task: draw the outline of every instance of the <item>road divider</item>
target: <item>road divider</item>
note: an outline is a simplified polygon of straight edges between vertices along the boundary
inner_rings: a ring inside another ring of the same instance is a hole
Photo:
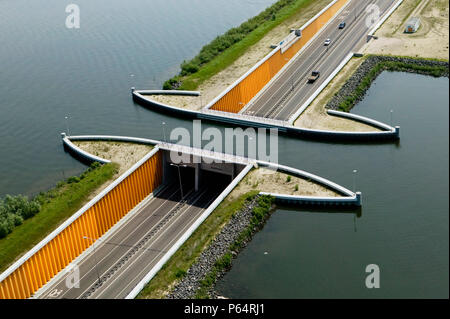
[[[330,75],[319,87],[310,97],[288,120],[289,124],[293,124],[297,118],[301,115],[312,102],[323,90],[333,79],[350,60],[353,57],[354,53],[352,52],[346,56],[340,64]]]

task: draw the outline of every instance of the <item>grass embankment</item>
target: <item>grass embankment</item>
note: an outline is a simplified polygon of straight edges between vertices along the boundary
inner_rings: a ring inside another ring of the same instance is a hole
[[[140,293],[137,298],[164,298],[177,281],[180,280],[206,247],[208,246],[221,229],[231,218],[233,214],[243,208],[247,200],[253,198],[259,191],[251,191],[235,199],[226,198],[177,251],[155,276]]]
[[[117,164],[108,164],[101,166],[97,164],[93,164],[89,169],[79,176],[73,176],[64,181],[58,183],[56,187],[44,193],[41,193],[32,200],[40,204],[40,209],[34,216],[24,220],[22,224],[14,228],[11,233],[4,238],[0,239],[0,272],[3,271],[19,257],[34,246],[52,231],[84,205],[95,190],[114,176],[118,170]]]
[[[255,232],[262,228],[265,222],[269,217],[273,207],[274,199],[272,196],[262,196],[257,199],[258,205],[253,208],[252,213],[252,217],[249,225],[239,235],[235,242],[229,246],[228,251],[216,261],[211,271],[207,273],[204,279],[200,282],[201,286],[197,291],[195,297],[197,299],[210,299],[209,292],[216,283],[218,274],[230,269],[232,264],[233,253],[237,253],[243,248],[245,243],[252,237]]]
[[[400,61],[383,61],[374,65],[374,66],[363,78],[352,94],[348,95],[339,105],[340,110],[347,112],[360,100],[377,76],[384,71],[410,72],[438,77],[448,74],[448,67],[437,65],[423,65],[416,63],[408,63]],[[439,61],[434,59],[421,59],[424,60]],[[401,59],[405,57],[397,57]]]
[[[313,2],[313,0],[280,0],[261,13],[243,23],[238,27],[231,29],[224,34],[216,38],[200,50],[199,54],[189,61],[184,61],[181,65],[181,72],[176,76],[166,81],[163,86],[163,89],[195,90],[202,83],[229,66],[241,56],[253,45],[262,39],[267,33],[293,15],[299,10]]]

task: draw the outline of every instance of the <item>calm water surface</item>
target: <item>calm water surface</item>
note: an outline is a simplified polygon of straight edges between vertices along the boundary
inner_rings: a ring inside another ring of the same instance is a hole
[[[60,132],[66,131],[65,116],[69,117],[69,131],[73,134],[106,134],[136,136],[162,139],[161,122],[165,121],[168,127],[189,126],[191,121],[167,118],[163,115],[146,110],[134,104],[131,98],[130,87],[149,89],[161,88],[162,83],[177,72],[181,62],[194,56],[202,46],[232,27],[240,24],[272,4],[276,0],[126,0],[79,0],[68,2],[57,0],[1,0],[0,8],[0,196],[7,193],[19,193],[32,194],[49,188],[62,178],[81,173],[86,167],[66,154],[62,147]],[[68,3],[77,3],[81,11],[81,29],[67,29],[65,8]]]
[[[273,214],[264,228],[238,257],[231,270],[218,284],[218,291],[229,298],[448,298],[449,284],[449,210],[448,105],[449,99],[448,78],[434,78],[413,74],[385,72],[376,80],[363,101],[354,108],[354,112],[390,122],[390,110],[394,109],[393,120],[401,125],[401,142],[397,144],[363,146],[335,145],[320,145],[320,156],[313,151],[305,166],[340,182],[348,180],[352,169],[357,168],[357,189],[363,191],[363,206],[361,211],[321,211],[280,208]],[[365,267],[369,264],[377,264],[381,271],[381,289],[367,289],[365,285]],[[336,177],[345,171],[347,177]]]

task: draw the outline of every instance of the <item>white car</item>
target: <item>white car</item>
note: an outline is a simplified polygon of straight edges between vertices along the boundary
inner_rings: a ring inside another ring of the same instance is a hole
[[[326,39],[324,43],[325,46],[327,46],[331,43],[331,39]]]

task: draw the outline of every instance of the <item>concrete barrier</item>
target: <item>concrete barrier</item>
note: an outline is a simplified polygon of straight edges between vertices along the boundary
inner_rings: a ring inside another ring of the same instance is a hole
[[[83,136],[76,136],[66,137],[66,139],[81,140],[106,140],[135,141],[142,142],[143,140],[153,144],[157,145],[159,149],[184,153],[191,154],[199,157],[226,162],[232,162],[244,165],[256,165],[266,167],[275,171],[279,171],[285,173],[301,178],[309,180],[326,187],[348,198],[355,198],[357,194],[340,185],[329,180],[314,174],[298,169],[283,165],[234,155],[199,149],[192,147],[181,145],[133,137],[98,135],[85,135]],[[332,199],[335,197],[329,197]]]
[[[200,92],[196,91],[192,91],[174,90],[139,90],[140,94],[145,95],[171,95],[190,96],[200,96],[201,94]],[[134,90],[136,89],[132,88],[132,92],[136,91]]]
[[[368,41],[380,27],[391,15],[403,2],[405,0],[399,0],[385,15],[381,18],[369,32],[368,35]]]
[[[331,110],[326,110],[328,114],[333,116],[345,118],[350,119],[379,128],[382,130],[387,131],[393,131],[397,133],[398,136],[399,132],[399,126],[397,126],[393,127],[384,123],[359,115],[347,112],[345,112],[329,109]]]
[[[288,123],[293,124],[297,118],[301,115],[312,102],[323,90],[332,80],[341,70],[348,62],[353,56],[353,52],[352,52],[346,56],[340,64],[331,74],[319,87],[302,106],[289,118]]]
[[[111,163],[111,161],[94,155],[85,151],[73,144],[66,134],[66,133],[62,132],[61,135],[62,136],[64,145],[70,149],[70,150],[78,155],[83,158],[88,160],[89,161],[98,162],[104,164]]]

